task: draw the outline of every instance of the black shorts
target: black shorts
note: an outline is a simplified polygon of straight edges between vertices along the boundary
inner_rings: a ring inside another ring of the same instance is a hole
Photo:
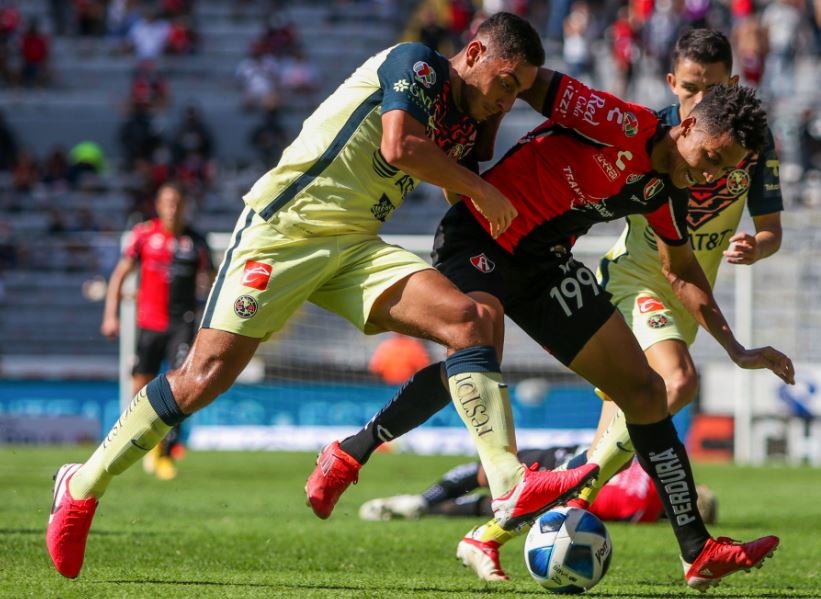
[[[137,347],[134,366],[132,370],[132,375],[142,374],[155,375],[159,373],[162,362],[166,361],[168,368],[174,369],[180,366],[185,358],[193,341],[195,330],[195,321],[172,323],[165,332],[142,329],[138,329]]]
[[[543,256],[526,259],[512,255],[496,243],[483,229],[464,204],[460,203],[451,208],[440,223],[434,245],[433,259],[435,267],[465,292],[482,291],[492,294],[501,301],[506,314],[532,338],[565,365],[569,365],[584,346],[616,310],[610,302],[611,295],[600,287],[593,272],[573,258],[569,241],[560,241]]]

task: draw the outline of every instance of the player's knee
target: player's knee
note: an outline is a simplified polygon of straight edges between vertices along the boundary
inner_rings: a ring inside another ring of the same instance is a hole
[[[493,330],[494,308],[477,302],[467,297],[452,307],[450,322],[446,328],[447,334],[446,344],[453,349],[462,349],[477,345],[493,345]]]
[[[678,371],[671,376],[668,376],[665,381],[668,400],[668,406],[671,413],[675,413],[693,401],[697,393],[699,384],[698,377],[696,372],[688,369]]]
[[[657,373],[648,367],[640,372],[634,373],[628,380],[622,395],[622,401],[618,404],[624,412],[628,420],[634,422],[653,422],[663,419],[668,412],[666,389],[664,381]]]

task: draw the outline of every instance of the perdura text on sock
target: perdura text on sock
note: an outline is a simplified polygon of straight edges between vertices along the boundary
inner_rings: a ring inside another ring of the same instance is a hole
[[[669,499],[672,509],[676,516],[676,521],[679,526],[683,526],[693,522],[697,519],[692,515],[693,509],[693,503],[689,488],[686,480],[687,476],[673,449],[671,448],[659,453],[650,452],[649,456],[663,486],[664,492]]]

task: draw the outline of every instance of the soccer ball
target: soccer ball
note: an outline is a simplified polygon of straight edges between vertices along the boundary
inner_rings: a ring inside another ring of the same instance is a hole
[[[612,543],[608,532],[601,520],[588,511],[577,508],[559,507],[546,512],[538,518],[527,535],[524,547],[525,562],[529,572],[540,585],[551,592],[570,594],[582,593],[596,585],[608,570],[612,554]]]

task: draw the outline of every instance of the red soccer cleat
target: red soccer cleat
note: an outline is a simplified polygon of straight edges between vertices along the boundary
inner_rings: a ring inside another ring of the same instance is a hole
[[[753,567],[760,568],[767,557],[771,557],[779,544],[779,538],[775,536],[766,536],[750,542],[742,543],[726,537],[720,537],[716,539],[709,539],[699,555],[691,565],[682,560],[684,568],[686,581],[689,586],[700,591],[705,591],[711,586],[719,584],[720,579],[728,575],[741,570],[749,571]]]
[[[470,531],[459,543],[457,547],[456,556],[466,567],[470,567],[480,579],[488,581],[500,581],[509,579],[501,567],[499,555],[499,543],[494,541],[480,541],[472,535],[481,527],[477,527]]]
[[[65,577],[76,578],[82,568],[87,538],[98,502],[95,498],[76,500],[71,497],[68,487],[68,483],[71,477],[79,468],[81,464],[65,464],[55,474],[54,497],[48,524],[46,538],[49,555],[57,570]]]
[[[525,471],[524,478],[506,494],[493,500],[492,507],[495,518],[503,529],[512,530],[556,505],[565,503],[598,476],[599,466],[593,462],[573,469],[562,471],[538,470],[535,464]]]
[[[358,482],[358,475],[361,465],[351,456],[341,448],[337,440],[323,448],[317,459],[317,465],[309,477],[305,487],[308,503],[319,518],[328,519],[340,497],[350,484]]]

